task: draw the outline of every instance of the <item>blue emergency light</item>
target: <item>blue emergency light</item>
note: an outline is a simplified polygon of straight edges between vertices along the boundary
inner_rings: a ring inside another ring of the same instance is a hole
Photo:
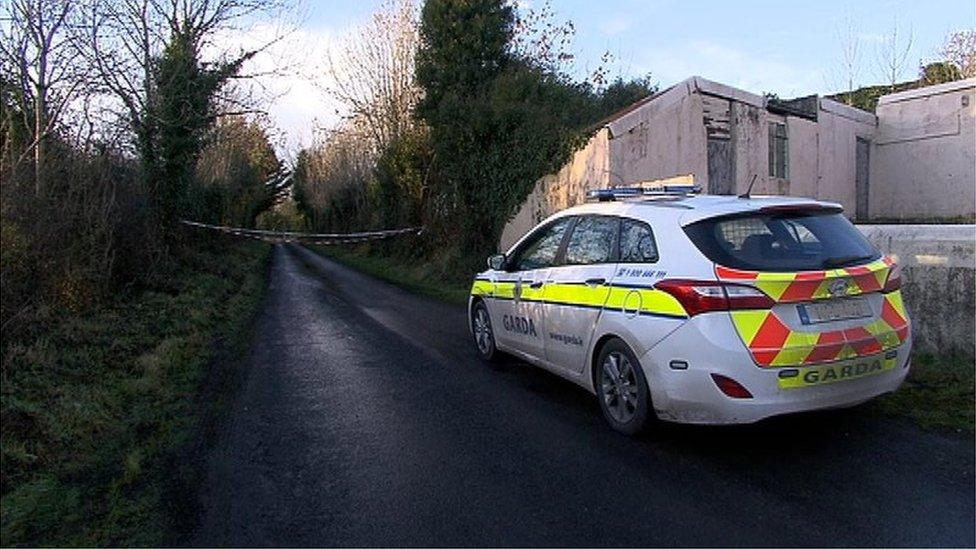
[[[655,196],[682,196],[692,194],[697,194],[701,192],[701,187],[693,184],[685,184],[681,185],[664,185],[652,188],[636,187],[617,187],[591,190],[586,193],[587,200],[593,200],[602,202],[611,201],[642,196],[654,197]]]

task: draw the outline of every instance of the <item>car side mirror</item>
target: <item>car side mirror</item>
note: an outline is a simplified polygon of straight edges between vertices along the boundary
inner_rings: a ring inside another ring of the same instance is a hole
[[[505,266],[506,260],[505,254],[497,254],[489,257],[487,260],[488,267],[493,270],[503,270]]]

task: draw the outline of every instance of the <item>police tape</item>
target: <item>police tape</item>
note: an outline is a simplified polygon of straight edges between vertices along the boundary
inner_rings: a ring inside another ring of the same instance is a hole
[[[186,220],[179,220],[182,224],[191,227],[211,230],[233,235],[274,243],[298,243],[328,245],[357,243],[388,238],[405,235],[420,235],[423,231],[424,227],[415,227],[351,233],[307,233],[287,231],[274,231],[221,226]]]

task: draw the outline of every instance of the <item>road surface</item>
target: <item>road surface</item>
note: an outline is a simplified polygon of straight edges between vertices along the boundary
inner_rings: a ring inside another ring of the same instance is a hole
[[[710,428],[664,425],[635,439],[618,435],[606,426],[594,397],[546,372],[516,362],[490,367],[479,361],[467,336],[464,309],[418,297],[337,264],[300,247],[278,245],[273,253],[268,296],[256,326],[245,379],[214,449],[200,497],[204,513],[192,542],[199,545],[442,545],[458,546],[751,545],[974,546],[974,447],[972,439],[923,431],[904,421],[882,418],[859,409],[789,417],[746,427]]]

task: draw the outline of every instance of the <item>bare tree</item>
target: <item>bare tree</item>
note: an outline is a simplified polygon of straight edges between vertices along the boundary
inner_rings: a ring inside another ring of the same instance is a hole
[[[88,61],[94,68],[105,91],[117,99],[123,110],[122,114],[136,134],[140,147],[151,147],[153,123],[145,117],[151,116],[155,92],[152,75],[155,61],[174,33],[182,33],[193,38],[193,47],[199,51],[213,40],[216,32],[230,30],[245,19],[260,13],[271,14],[284,5],[277,0],[92,0],[87,6],[83,28],[86,33],[86,46],[82,51]],[[224,52],[222,61],[227,64],[240,63],[254,56],[269,43],[250,51]],[[152,151],[141,151],[144,155]]]
[[[530,2],[514,0],[515,14],[513,45],[514,53],[523,60],[529,61],[551,74],[569,78],[576,73],[577,56],[573,48],[576,35],[576,27],[571,20],[559,20],[550,0],[546,0],[536,8]],[[608,50],[603,52],[595,67],[584,71],[589,73],[586,82],[598,92],[604,90],[611,81],[611,70],[617,61],[616,56]]]
[[[304,207],[330,217],[327,226],[344,229],[369,224],[373,209],[368,207],[368,182],[372,177],[375,167],[375,156],[371,151],[373,137],[364,118],[354,115],[335,128],[317,130],[313,145],[299,153],[294,172],[296,190]],[[334,204],[347,204],[352,206],[350,211],[335,211]]]
[[[33,153],[35,194],[40,195],[44,189],[44,169],[46,161],[46,142],[59,123],[61,116],[88,80],[88,71],[84,65],[77,63],[78,45],[69,29],[77,12],[71,0],[10,0],[9,4],[3,4],[0,15],[4,24],[0,29],[0,55],[3,63],[17,80],[22,100],[19,111],[25,117],[24,126],[31,129],[31,141],[17,162]]]
[[[847,15],[843,21],[837,32],[837,37],[841,50],[841,77],[847,96],[847,105],[853,104],[853,94],[855,87],[855,83],[861,71],[862,55],[858,26],[853,16]]]
[[[515,23],[513,45],[516,54],[525,59],[530,59],[553,74],[569,72],[576,57],[572,50],[576,31],[572,20],[558,21],[550,0],[546,0],[537,8],[533,7],[527,2],[521,4],[516,0],[513,4],[515,8]]]
[[[387,0],[367,22],[355,29],[349,37],[341,41],[341,47],[330,51],[323,71],[328,80],[323,82],[319,75],[310,75],[313,82],[346,107],[357,120],[354,125],[364,127],[370,139],[371,152],[376,153],[413,126],[412,110],[420,96],[421,90],[414,80],[415,55],[419,44],[419,16],[416,0]]]
[[[896,16],[890,31],[879,44],[876,52],[878,73],[892,89],[902,79],[905,71],[909,65],[908,61],[914,42],[914,32],[910,27],[906,35],[899,27],[898,21]]]
[[[950,33],[946,38],[944,43],[939,52],[946,61],[956,66],[959,69],[961,78],[969,78],[976,77],[976,30],[963,30]]]

